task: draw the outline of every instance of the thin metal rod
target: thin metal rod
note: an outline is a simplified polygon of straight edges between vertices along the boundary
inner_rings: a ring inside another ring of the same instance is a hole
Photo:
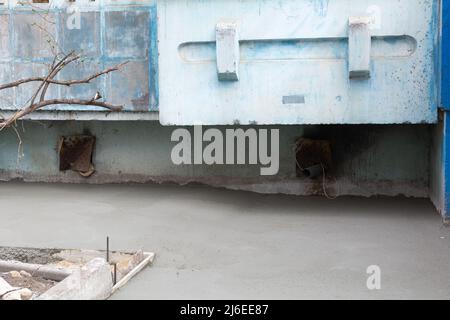
[[[109,236],[107,236],[106,241],[106,259],[109,264],[110,259],[109,261]]]
[[[114,273],[113,282],[115,286],[117,282],[117,263],[115,263],[113,265]]]

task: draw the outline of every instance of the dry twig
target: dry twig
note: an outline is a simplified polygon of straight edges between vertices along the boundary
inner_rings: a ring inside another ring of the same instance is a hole
[[[95,79],[121,69],[127,62],[116,65],[91,75],[83,79],[67,80],[57,80],[53,79],[68,65],[81,60],[81,55],[71,52],[59,58],[56,54],[48,73],[45,77],[35,77],[22,79],[9,83],[0,86],[0,90],[17,87],[24,84],[32,82],[40,82],[39,86],[29,100],[26,106],[16,112],[8,118],[4,119],[0,119],[0,131],[11,126],[18,120],[33,112],[48,106],[55,105],[70,105],[93,106],[100,107],[112,112],[117,112],[122,110],[124,106],[114,105],[106,102],[100,101],[97,96],[90,99],[68,99],[64,98],[56,99],[46,99],[46,93],[51,85],[72,86],[83,84],[88,84]],[[37,101],[38,95],[40,100]]]

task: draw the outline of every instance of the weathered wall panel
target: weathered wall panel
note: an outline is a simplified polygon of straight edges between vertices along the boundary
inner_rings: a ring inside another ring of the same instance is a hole
[[[442,8],[441,12],[442,20],[441,48],[441,86],[440,90],[441,96],[440,107],[450,111],[450,1],[446,0],[442,0]]]
[[[59,14],[60,23],[58,24],[59,34],[61,46],[65,50],[69,52],[73,50],[80,52],[86,57],[99,59],[102,55],[101,44],[102,46],[101,35],[101,12],[80,12],[80,25],[83,30],[75,29],[70,29],[66,26],[70,21],[70,15],[63,12]]]
[[[160,119],[164,125],[229,125],[234,123],[247,124],[341,124],[437,123],[438,73],[439,0],[285,0],[275,1],[253,0],[246,1],[234,0],[158,0],[160,93]],[[372,42],[370,79],[350,79],[348,65],[349,50],[348,43],[350,17],[369,17]],[[238,25],[240,45],[239,81],[222,81],[218,79],[215,53],[216,49],[215,26],[223,21],[231,21]],[[292,100],[293,95],[304,99]]]
[[[0,6],[0,69],[13,76],[9,78],[2,74],[0,80],[4,82],[29,76],[44,76],[48,64],[52,61],[55,50],[67,52],[74,50],[84,55],[84,63],[71,66],[57,77],[61,80],[83,78],[105,68],[126,61],[131,61],[120,73],[105,76],[90,84],[82,85],[75,88],[56,87],[48,93],[50,97],[90,98],[97,90],[111,103],[124,105],[124,111],[119,118],[127,119],[129,113],[141,113],[158,110],[156,27],[156,6],[154,0],[131,1],[77,0],[73,3],[62,0],[57,0],[47,4],[20,5],[16,0]],[[14,110],[23,106],[30,97],[34,85],[27,85],[22,88],[5,90],[2,94],[0,102],[0,110]],[[82,106],[51,106],[45,110],[96,111],[105,111],[100,108]],[[71,23],[75,11],[70,6],[76,6],[80,16],[79,28]],[[68,115],[61,113],[61,120]]]
[[[3,131],[0,142],[0,180],[22,179],[28,181],[94,183],[151,182],[173,182],[181,183],[196,182],[236,189],[242,189],[265,193],[280,193],[306,195],[323,195],[322,179],[312,180],[303,177],[297,178],[294,147],[296,139],[303,137],[330,140],[332,144],[336,181],[331,177],[326,183],[328,195],[359,195],[363,196],[403,194],[409,196],[428,197],[430,134],[430,127],[425,125],[417,126],[287,126],[280,128],[280,172],[274,177],[260,177],[260,165],[174,165],[170,157],[172,149],[176,143],[171,143],[170,139],[174,128],[162,126],[156,122],[137,121],[131,122],[85,121],[31,122],[25,121],[23,130],[20,124],[18,128],[23,141],[23,157],[18,157],[18,141],[14,130]],[[57,151],[57,143],[60,136],[87,134],[88,132],[96,137],[96,149],[94,155],[95,174],[87,179],[74,172],[60,172]]]

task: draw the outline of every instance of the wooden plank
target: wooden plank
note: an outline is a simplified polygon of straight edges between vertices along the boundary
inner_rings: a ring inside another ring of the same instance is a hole
[[[154,253],[146,252],[144,252],[144,260],[141,262],[123,278],[113,286],[111,293],[111,295],[113,294],[122,287],[137,274],[145,267],[151,263],[153,262],[155,255]]]

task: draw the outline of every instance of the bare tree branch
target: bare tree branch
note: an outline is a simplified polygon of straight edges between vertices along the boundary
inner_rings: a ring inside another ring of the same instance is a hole
[[[81,57],[73,54],[75,53],[73,51],[63,57],[58,63],[52,65],[48,74],[43,82],[42,82],[37,90],[31,99],[30,106],[34,104],[36,98],[39,94],[39,93],[42,89],[42,94],[41,98],[45,97],[46,92],[48,87],[48,85],[47,81],[57,75],[59,72],[61,70],[67,65],[74,61],[78,60]]]
[[[94,106],[103,108],[107,109],[112,112],[119,112],[123,110],[123,106],[110,104],[110,103],[92,100],[70,99],[52,99],[46,100],[36,103],[17,112],[12,116],[4,121],[0,121],[0,131],[3,129],[8,127],[21,118],[35,111],[51,105],[75,105]]]
[[[47,78],[43,83],[43,85],[40,100],[41,102],[44,101],[46,93],[50,84],[47,80],[53,80],[53,79],[64,67],[73,62],[78,60],[82,57],[73,53],[75,52],[72,52],[67,55],[58,63],[53,67],[50,68],[50,72]],[[31,104],[33,104],[35,100],[33,100]]]
[[[128,63],[128,61],[125,62],[99,72],[84,79],[76,80],[69,80],[63,81],[59,80],[47,79],[47,83],[64,86],[69,86],[83,84],[88,84],[95,79],[101,76],[115,71],[119,71],[122,67]],[[45,81],[46,77],[34,77],[32,78],[28,78],[22,79],[17,81],[2,85],[0,85],[0,91],[6,89],[10,88],[17,87],[23,84],[33,82],[41,82]]]
[[[89,83],[93,80],[109,73],[120,70],[127,62],[122,63],[91,75],[84,79],[80,79],[59,81],[53,79],[68,65],[81,59],[81,56],[72,52],[58,59],[58,54],[56,54],[47,74],[45,77],[35,77],[23,79],[0,86],[0,90],[16,87],[31,82],[41,82],[39,86],[26,104],[29,105],[18,111],[6,119],[0,119],[0,131],[11,126],[18,120],[35,111],[51,105],[71,105],[94,106],[103,108],[113,112],[117,112],[122,110],[124,106],[115,105],[105,102],[99,101],[101,94],[97,93],[96,97],[89,99],[68,99],[64,98],[58,99],[46,99],[45,97],[50,85],[59,85],[70,86]],[[36,102],[36,98],[40,95],[39,102]]]

